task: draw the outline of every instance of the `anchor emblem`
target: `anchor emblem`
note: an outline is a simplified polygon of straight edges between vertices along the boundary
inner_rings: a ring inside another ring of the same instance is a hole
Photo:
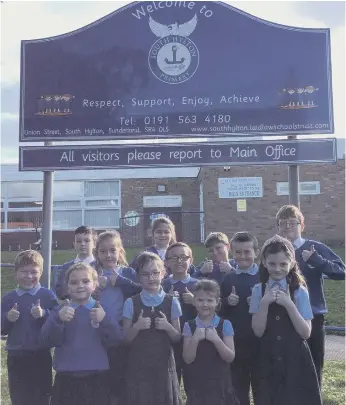
[[[166,58],[163,60],[167,63],[165,64],[180,64],[184,62],[185,60],[185,58],[183,57],[179,60],[177,60],[177,49],[178,49],[176,45],[174,45],[172,46],[173,60],[171,60],[171,61]]]

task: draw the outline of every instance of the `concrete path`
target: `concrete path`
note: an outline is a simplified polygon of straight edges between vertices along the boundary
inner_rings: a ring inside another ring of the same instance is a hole
[[[325,352],[325,359],[328,360],[334,360],[345,361],[345,336],[330,335],[326,335]]]

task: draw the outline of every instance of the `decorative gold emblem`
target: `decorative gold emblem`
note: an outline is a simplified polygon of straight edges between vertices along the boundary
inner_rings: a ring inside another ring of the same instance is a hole
[[[317,106],[312,98],[313,93],[320,89],[310,85],[309,86],[296,88],[285,88],[279,91],[279,95],[283,95],[287,97],[284,103],[278,106],[278,109],[288,110],[307,109],[319,107]]]
[[[40,96],[37,100],[37,106],[38,112],[34,115],[45,116],[66,116],[72,114],[71,108],[71,104],[75,96],[68,94],[61,94],[63,95],[56,94],[51,95],[44,95]]]

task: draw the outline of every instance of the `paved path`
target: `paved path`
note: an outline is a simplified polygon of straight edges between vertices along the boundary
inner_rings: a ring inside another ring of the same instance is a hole
[[[326,335],[325,354],[325,359],[328,360],[338,360],[345,361],[345,336],[330,335]]]

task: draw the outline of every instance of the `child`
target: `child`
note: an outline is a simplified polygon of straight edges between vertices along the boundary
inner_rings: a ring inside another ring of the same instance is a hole
[[[204,278],[211,279],[216,281],[220,284],[226,274],[233,270],[232,263],[233,265],[233,261],[228,258],[230,246],[228,238],[224,233],[218,232],[214,232],[209,234],[205,241],[205,246],[209,253],[211,260],[207,260],[199,266],[198,266],[193,274],[194,278]]]
[[[121,332],[118,322],[114,322],[99,304],[91,296],[97,285],[98,277],[95,269],[86,263],[80,262],[69,268],[66,273],[66,283],[69,297],[71,297],[71,304],[68,299],[65,304],[51,313],[41,332],[41,341],[44,346],[55,347],[54,356],[54,366],[56,373],[53,389],[51,405],[110,405],[107,346],[118,344],[121,338]]]
[[[43,259],[39,252],[32,250],[27,250],[18,254],[14,263],[18,287],[4,296],[1,303],[1,335],[7,335],[6,349],[8,353],[7,359],[9,391],[12,405],[49,405],[52,385],[52,363],[50,351],[39,346],[39,336],[41,328],[48,316],[50,310],[58,304],[54,293],[40,285],[39,281],[43,270]]]
[[[126,255],[119,232],[106,231],[100,234],[97,239],[95,249],[96,267],[99,277],[99,286],[95,292],[95,296],[110,317],[113,322],[122,322],[122,317],[123,305],[126,298],[141,291],[141,286],[135,282],[137,276],[135,271],[127,265]],[[110,347],[108,351],[110,366],[111,395],[121,401],[125,393],[124,389],[125,383],[124,379],[125,351],[121,345],[117,347]]]
[[[233,390],[229,365],[233,360],[235,356],[233,337],[233,328],[230,321],[219,318],[215,313],[220,303],[220,288],[216,281],[210,280],[200,280],[195,287],[194,291],[195,297],[195,306],[199,315],[193,320],[185,323],[183,332],[184,340],[183,357],[186,364],[184,368],[184,380],[188,387],[187,394],[187,404],[192,405],[231,405],[238,404]]]
[[[298,208],[292,205],[284,205],[277,213],[276,218],[279,234],[291,241],[295,249],[295,258],[305,278],[309,292],[313,315],[311,335],[308,342],[315,366],[320,384],[324,360],[325,334],[324,329],[324,316],[327,311],[323,288],[323,274],[334,280],[345,280],[345,265],[342,261],[332,250],[322,243],[312,240],[302,238],[301,234],[304,230],[304,217]]]
[[[165,272],[162,260],[155,254],[151,252],[143,252],[138,258],[138,275],[144,290],[139,294],[125,301],[123,315],[123,320],[125,339],[129,346],[129,354],[127,368],[127,405],[140,405],[144,404],[161,405],[177,405],[181,404],[180,394],[173,353],[172,344],[178,342],[181,336],[179,318],[182,314],[178,300],[171,295],[166,295],[161,286]]]
[[[194,304],[194,296],[192,292],[198,280],[194,278],[192,278],[188,272],[193,260],[191,248],[186,244],[182,242],[178,242],[168,246],[166,253],[165,265],[166,269],[170,274],[170,276],[164,279],[162,284],[165,292],[173,294],[179,298],[182,311],[182,315],[180,318],[180,324],[182,329],[186,322],[195,318],[197,314]],[[179,383],[181,379],[183,365],[182,352],[183,346],[181,341],[174,345],[174,352],[177,372]]]
[[[251,321],[252,317],[249,313],[249,307],[252,289],[259,282],[258,265],[254,262],[258,252],[258,243],[256,237],[247,232],[237,232],[231,240],[231,250],[235,265],[235,271],[226,274],[221,286],[222,306],[221,315],[232,323],[235,333],[234,339],[236,355],[235,359],[231,365],[233,383],[240,405],[250,405],[250,381],[251,383],[253,396],[256,397],[257,389],[255,374],[258,358],[259,340],[254,334],[251,325]]]
[[[54,266],[55,280],[53,283],[57,295],[59,299],[63,300],[67,298],[67,287],[64,283],[66,271],[74,264],[82,261],[87,263],[94,267],[95,265],[95,259],[93,255],[93,251],[97,235],[95,231],[91,228],[84,226],[80,226],[75,230],[74,235],[74,247],[77,253],[76,258],[72,260],[67,262],[60,266]]]
[[[253,287],[249,313],[253,314],[252,325],[254,332],[260,339],[260,349],[258,367],[258,388],[255,405],[322,405],[321,396],[316,372],[306,339],[310,337],[312,312],[305,283],[295,259],[295,254],[293,246],[288,240],[277,235],[266,241],[261,251],[259,271],[260,275],[260,283]]]

